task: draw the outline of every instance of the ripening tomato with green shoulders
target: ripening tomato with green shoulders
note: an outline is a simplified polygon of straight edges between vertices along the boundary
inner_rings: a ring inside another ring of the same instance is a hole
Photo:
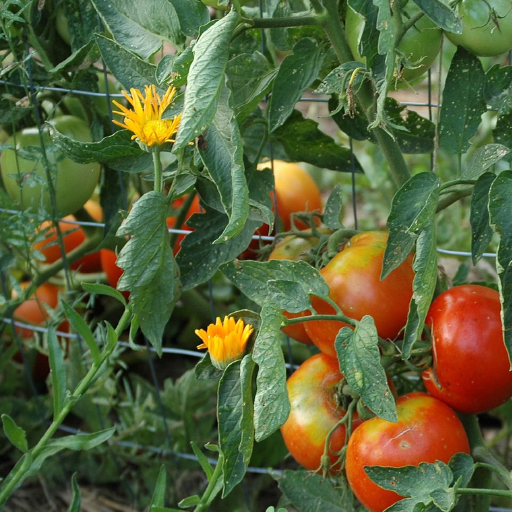
[[[431,19],[424,15],[406,32],[397,48],[414,67],[404,68],[400,71],[396,84],[396,88],[404,88],[419,81],[431,66],[440,51],[442,39],[442,32]],[[359,42],[364,26],[364,19],[348,6],[346,14],[345,26],[348,43],[355,60],[366,63],[366,58],[361,56],[359,49]],[[411,18],[421,11],[413,1],[409,1],[403,8],[404,20]]]
[[[52,183],[54,188],[57,214],[63,216],[76,212],[91,197],[98,182],[101,166],[97,163],[79,164],[64,156],[60,151],[48,150],[43,153],[40,148],[40,135],[37,127],[30,127],[22,130],[10,137],[7,142],[12,147],[3,150],[0,159],[1,174],[6,191],[13,200],[19,202],[21,209],[37,211],[41,204],[47,211],[51,211],[51,201],[45,168],[43,164],[46,155],[52,174]],[[74,140],[81,142],[92,142],[89,127],[85,121],[75,116],[61,116],[48,121],[58,132]],[[50,148],[51,139],[46,125],[41,132],[45,147]],[[21,150],[30,151],[35,159],[24,158],[22,154],[17,154]],[[37,147],[37,153],[32,150]]]
[[[383,489],[371,480],[364,470],[365,466],[386,466],[390,467],[417,466],[422,462],[431,463],[438,461],[448,463],[451,457],[457,453],[470,453],[469,443],[464,427],[454,411],[443,402],[423,392],[413,392],[400,397],[397,402],[398,421],[394,423],[377,417],[365,421],[354,430],[347,445],[345,468],[348,482],[355,495],[364,507],[371,512],[381,512],[403,498],[394,492]]]
[[[320,272],[329,287],[329,296],[341,309],[345,316],[359,321],[366,315],[373,316],[379,337],[386,339],[396,339],[407,322],[409,306],[413,292],[412,286],[414,277],[413,264],[413,254],[408,255],[404,262],[384,279],[380,280],[384,254],[389,234],[384,231],[368,231],[354,235],[341,250]],[[343,322],[327,320],[306,321],[305,329],[314,344],[323,352],[336,357],[334,343],[339,330],[347,325]],[[313,308],[319,314],[335,314],[335,309],[322,298],[312,297]]]
[[[431,304],[426,319],[426,325],[430,328],[432,344],[432,366],[422,374],[424,384],[429,393],[444,402],[457,411],[464,413],[475,414],[486,412],[497,407],[512,397],[512,373],[508,354],[504,340],[504,332],[501,317],[502,308],[499,293],[495,290],[484,286],[469,284],[453,287],[440,294]]]
[[[337,396],[341,391],[338,387],[344,376],[340,373],[338,360],[325,354],[321,353],[311,356],[287,379],[287,387],[291,410],[288,418],[281,428],[281,432],[286,445],[290,453],[297,462],[307,469],[314,471],[320,470],[321,461],[327,436],[331,429],[344,417],[346,412],[339,404]],[[346,427],[343,423],[334,432],[330,440],[329,451],[330,464],[334,466],[333,471],[340,470],[336,465],[338,457],[337,453],[345,444]],[[353,423],[353,429],[362,422],[355,413]]]
[[[445,32],[446,36],[453,44],[462,46],[477,56],[486,57],[498,56],[507,52],[512,49],[512,0],[459,0],[454,7],[457,16],[461,19],[463,29],[461,34]]]

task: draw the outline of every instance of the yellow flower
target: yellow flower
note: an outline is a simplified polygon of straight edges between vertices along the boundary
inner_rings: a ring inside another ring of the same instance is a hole
[[[215,324],[210,324],[206,331],[202,329],[194,331],[204,342],[196,348],[201,349],[208,348],[212,363],[215,367],[221,370],[225,368],[232,362],[241,358],[244,354],[247,342],[253,331],[253,327],[249,324],[244,326],[244,322],[240,319],[235,323],[234,317],[225,317],[223,323],[218,316]]]
[[[125,91],[121,91],[132,106],[132,110],[128,109],[114,100],[113,103],[122,111],[115,111],[116,114],[124,115],[124,123],[113,120],[114,123],[133,132],[132,140],[135,139],[146,148],[155,145],[160,146],[170,142],[175,142],[173,136],[177,133],[181,118],[181,114],[171,119],[162,119],[162,115],[165,110],[170,104],[176,93],[176,89],[170,86],[162,98],[159,95],[156,91],[155,85],[145,85],[145,97],[140,90],[134,88],[130,88],[131,96]]]

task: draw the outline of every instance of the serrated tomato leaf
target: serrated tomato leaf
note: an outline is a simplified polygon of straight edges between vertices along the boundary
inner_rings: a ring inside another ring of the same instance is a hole
[[[472,259],[474,266],[480,260],[485,250],[491,241],[493,233],[490,223],[488,204],[489,202],[489,194],[490,188],[496,177],[493,173],[488,172],[481,175],[478,179],[473,189],[470,206],[471,242],[471,251]]]

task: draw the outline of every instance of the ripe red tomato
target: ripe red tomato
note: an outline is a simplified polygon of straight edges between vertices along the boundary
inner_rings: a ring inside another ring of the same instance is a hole
[[[463,30],[461,34],[445,32],[449,40],[456,45],[461,45],[477,56],[498,56],[512,49],[512,3],[508,0],[492,0],[488,2],[480,0],[460,0],[454,8],[463,25]]]
[[[109,249],[100,249],[100,256],[101,264],[102,268],[106,275],[109,285],[113,287],[113,288],[117,288],[117,284],[120,278],[124,271],[116,265],[117,257],[115,252]],[[120,291],[127,301],[130,295],[128,291]]]
[[[385,339],[395,339],[406,324],[409,306],[413,294],[412,286],[414,275],[412,267],[413,258],[412,254],[396,269],[381,281],[382,262],[389,233],[382,231],[370,231],[354,235],[345,246],[320,272],[330,288],[330,298],[336,302],[346,316],[360,321],[364,315],[371,315],[374,319],[379,336]],[[335,357],[334,341],[339,330],[347,324],[339,321],[318,320],[305,323],[305,329],[312,341],[324,352]],[[312,306],[318,314],[335,314],[334,308],[322,299],[312,297]]]
[[[406,59],[416,66],[412,68],[404,68],[398,78],[397,88],[402,88],[419,81],[431,66],[438,54],[441,46],[442,32],[428,16],[423,16],[417,23],[406,32],[399,44],[398,50],[403,53]],[[365,63],[367,58],[361,56],[359,49],[359,40],[364,23],[363,19],[350,8],[347,8],[345,25],[348,43],[354,58],[358,61]],[[408,18],[417,14],[420,10],[413,1],[407,3],[403,9]]]
[[[433,463],[438,460],[447,463],[454,454],[461,452],[470,453],[469,443],[463,426],[453,410],[441,401],[425,393],[415,392],[402,396],[397,402],[398,423],[394,423],[376,417],[362,423],[352,434],[347,447],[345,468],[349,485],[357,498],[370,512],[381,512],[402,498],[393,491],[385,490],[371,481],[364,471],[364,466],[377,466],[400,467],[408,465],[418,466],[421,462]]]
[[[423,381],[429,393],[441,400],[457,411],[465,413],[480,413],[488,411],[502,404],[512,396],[512,374],[507,351],[504,343],[499,292],[486,287],[477,285],[462,285],[453,287],[439,295],[432,303],[426,318],[426,324],[431,328],[432,342],[433,366],[423,373]]]
[[[58,294],[61,289],[53,284],[47,282],[39,286],[31,297],[16,308],[13,313],[13,319],[26,323],[32,324],[38,326],[44,326],[49,316],[45,304],[54,310],[58,304]],[[47,356],[38,352],[36,358],[32,372],[33,378],[37,381],[41,381],[45,379],[49,372],[49,364]],[[15,327],[17,333],[24,339],[29,339],[34,336],[34,332],[28,328],[21,328]],[[58,326],[57,330],[63,332],[69,332],[69,322],[66,320]],[[16,362],[22,362],[21,354],[17,353],[12,357]],[[26,288],[29,284],[29,282],[20,283],[22,289]]]
[[[319,243],[319,238],[316,237],[304,238],[300,236],[291,235],[286,237],[277,244],[269,256],[268,260],[290,260],[297,261],[302,260],[309,261],[309,251]],[[302,343],[309,344],[313,344],[304,327],[304,323],[286,326],[282,330],[286,335]],[[301,316],[301,313],[290,313],[284,310],[283,314],[288,318],[296,318]],[[319,228],[320,231],[326,233],[331,232],[324,228]],[[311,233],[311,228],[303,231]]]
[[[201,209],[199,200],[199,196],[196,194],[191,204],[184,221],[184,225],[181,229],[187,229],[192,231],[193,229],[186,226],[186,221],[195,213],[201,213]],[[181,241],[185,238],[186,234],[178,234],[174,247],[173,251],[175,256],[181,247]],[[179,209],[185,200],[185,196],[173,201],[172,206],[175,210]],[[173,228],[175,224],[176,220],[176,216],[167,217],[166,221],[168,228]]]
[[[43,254],[45,258],[44,264],[49,264],[53,263],[61,258],[60,246],[57,242],[57,230],[52,225],[51,221],[46,221],[39,227],[39,231],[45,231],[45,239],[34,244],[33,249],[37,250]],[[62,219],[67,222],[59,222],[59,227],[63,237],[63,242],[66,254],[67,254],[84,242],[86,236],[82,228],[77,224],[69,222],[76,220],[74,216],[70,215]],[[99,250],[84,256],[70,265],[70,269],[86,273],[102,272]],[[102,217],[102,212],[101,207],[95,202],[90,200],[83,206],[95,220],[101,221]]]
[[[316,183],[309,173],[296,163],[290,163],[279,160],[273,160],[273,167],[278,217],[285,232],[291,230],[291,214],[305,211],[321,213],[322,209],[322,196]],[[257,166],[259,170],[271,168],[271,162],[265,162]],[[295,225],[300,229],[306,229],[308,226],[304,223],[296,220]],[[268,225],[266,231],[263,229],[263,234],[268,234]]]
[[[37,209],[41,203],[49,211],[51,203],[47,185],[41,185],[41,180],[46,183],[46,174],[41,158],[34,160],[23,159],[14,149],[4,149],[0,161],[1,173],[6,191],[13,200],[19,201],[22,209]],[[72,161],[58,152],[49,151],[46,155],[51,166],[55,167],[56,173],[53,184],[55,192],[56,210],[59,215],[66,215],[76,212],[91,196],[97,184],[100,173],[100,165],[96,163],[88,164],[79,164]],[[57,131],[68,137],[81,142],[91,142],[91,137],[89,127],[85,121],[73,116],[60,116],[50,121]],[[14,148],[18,150],[33,146],[40,147],[40,136],[37,127],[25,129],[11,137],[7,142]],[[43,132],[43,139],[46,144],[50,144],[51,140],[47,128]]]
[[[290,453],[298,463],[309,470],[316,471],[320,468],[326,438],[329,432],[344,416],[345,412],[337,403],[335,397],[338,385],[343,377],[339,369],[338,360],[324,354],[316,354],[305,361],[291,376],[287,382],[288,393],[291,405],[291,411],[286,423],[280,428],[286,445]],[[332,466],[337,462],[337,454],[345,444],[345,425],[340,425],[331,437],[329,458]],[[353,428],[362,422],[354,415]]]

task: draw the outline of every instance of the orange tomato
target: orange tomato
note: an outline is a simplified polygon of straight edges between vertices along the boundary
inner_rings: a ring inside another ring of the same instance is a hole
[[[51,264],[62,258],[60,246],[57,242],[58,238],[57,231],[50,221],[46,221],[39,226],[39,231],[45,231],[46,235],[45,239],[34,244],[33,249],[38,251],[44,255],[45,259],[45,264]],[[59,228],[62,234],[64,247],[66,254],[67,254],[82,244],[85,240],[86,236],[79,224],[75,224],[71,222],[76,220],[74,216],[68,215],[59,222]],[[97,250],[93,253],[84,255],[84,256],[70,265],[71,269],[86,273],[100,272],[102,270],[99,253]],[[94,201],[90,200],[83,206],[95,220],[102,221],[102,212],[101,207]]]
[[[186,227],[186,221],[195,213],[200,213],[201,209],[199,201],[199,196],[196,194],[191,204],[184,221],[184,225],[181,229],[187,229],[193,231],[193,228]],[[175,256],[180,249],[182,240],[185,238],[186,234],[178,234],[173,250]],[[173,201],[172,206],[175,210],[179,209],[185,200],[187,196],[183,196]],[[169,229],[174,228],[177,216],[169,216],[166,220],[167,225]]]
[[[101,266],[103,271],[106,275],[108,283],[114,288],[117,288],[117,284],[120,278],[124,271],[116,265],[117,257],[115,252],[109,249],[100,249],[100,254]],[[120,291],[127,301],[130,295],[128,291]]]

